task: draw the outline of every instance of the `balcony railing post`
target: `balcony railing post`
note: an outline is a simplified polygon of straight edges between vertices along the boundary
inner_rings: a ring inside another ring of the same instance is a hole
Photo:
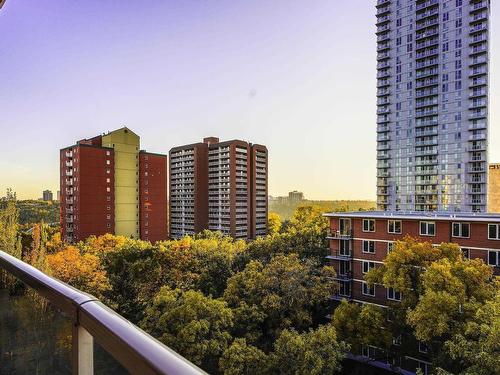
[[[93,375],[94,373],[93,339],[93,338],[87,330],[75,322],[73,325],[72,339],[73,375]]]

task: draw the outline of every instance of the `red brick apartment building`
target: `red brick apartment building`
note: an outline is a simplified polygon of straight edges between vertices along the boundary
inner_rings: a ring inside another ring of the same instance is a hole
[[[332,213],[326,214],[330,221],[330,232],[329,239],[331,252],[328,257],[335,268],[340,286],[340,292],[333,298],[338,299],[345,298],[356,302],[369,303],[385,306],[390,300],[395,301],[402,299],[400,295],[396,290],[387,289],[379,285],[369,288],[364,281],[364,274],[371,268],[382,264],[385,257],[391,251],[394,241],[401,240],[407,235],[414,237],[423,242],[430,242],[437,245],[443,242],[450,242],[457,243],[468,258],[480,258],[493,267],[496,274],[500,274],[500,214],[450,214],[382,212],[352,212],[350,213]]]
[[[92,235],[100,235],[108,233],[152,241],[167,239],[167,156],[149,153],[140,150],[139,136],[125,127],[103,135],[78,141],[73,145],[60,149],[60,188],[61,194],[60,217],[62,239],[71,242],[80,241]]]
[[[236,238],[250,239],[267,234],[267,222],[268,208],[267,197],[268,189],[267,180],[268,160],[267,147],[238,140],[220,142],[218,138],[210,137],[199,143],[176,147],[170,150],[170,235],[175,238],[194,234],[206,229],[223,232]]]

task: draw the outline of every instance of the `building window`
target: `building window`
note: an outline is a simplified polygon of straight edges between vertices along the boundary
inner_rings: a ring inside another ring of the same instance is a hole
[[[351,262],[349,261],[339,261],[339,275],[341,275],[345,276],[350,274],[351,270]]]
[[[488,224],[488,239],[491,239],[496,240],[500,239],[500,224]]]
[[[419,351],[420,353],[424,353],[424,354],[428,352],[428,349],[426,344],[422,342],[419,342]]]
[[[393,345],[400,346],[401,346],[402,342],[402,336],[400,335],[393,337],[392,341]]]
[[[388,220],[388,233],[395,234],[401,234],[402,232],[402,224],[401,220]]]
[[[109,214],[107,214],[106,217],[106,219],[110,220],[111,219],[111,215]]]
[[[500,267],[500,251],[488,251],[488,264],[492,266],[499,267]]]
[[[108,192],[110,192],[110,187],[107,187],[106,190]]]
[[[110,174],[110,169],[107,169],[106,172],[108,174]]]
[[[107,201],[111,201],[111,197],[109,196],[107,196],[106,199]]]
[[[463,258],[466,259],[470,259],[470,249],[464,248],[460,249],[462,250]]]
[[[388,288],[387,291],[387,298],[390,300],[397,301],[401,301],[401,293],[393,288]]]
[[[455,222],[453,223],[452,224],[452,237],[456,237],[469,238],[470,236],[470,224],[468,223],[459,223]]]
[[[377,350],[376,348],[371,346],[367,346],[363,345],[362,348],[362,356],[368,358],[373,358],[371,359],[377,358]]]
[[[394,242],[388,242],[387,245],[387,252],[388,254],[394,250]]]
[[[111,206],[108,205],[107,208],[108,211],[111,210]]]
[[[340,281],[339,284],[339,295],[349,297],[351,296],[351,285],[349,281]]]
[[[363,219],[363,232],[374,232],[375,230],[375,220],[373,219]]]
[[[111,228],[111,223],[107,223],[107,228]]]
[[[106,160],[106,164],[109,165],[110,165],[110,160]]]
[[[365,274],[369,272],[370,270],[371,269],[375,267],[375,266],[374,262],[368,261],[363,261],[362,264],[363,273]]]
[[[106,155],[109,156],[110,156],[110,151],[106,151]]]
[[[110,178],[106,178],[106,182],[109,183],[110,183]]]
[[[340,240],[340,255],[345,256],[350,256],[351,254],[350,241],[348,240]]]
[[[375,252],[375,243],[376,242],[372,241],[363,240],[363,242],[362,247],[363,245],[362,251],[365,253],[370,253],[374,254]]]
[[[369,285],[365,282],[363,282],[362,285],[362,294],[364,295],[371,296],[375,296],[375,285],[372,285],[370,288]]]
[[[434,236],[435,234],[435,222],[429,221],[420,221],[420,235],[427,236]]]

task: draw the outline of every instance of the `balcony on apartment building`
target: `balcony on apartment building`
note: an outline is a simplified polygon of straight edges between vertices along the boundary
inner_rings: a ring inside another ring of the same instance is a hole
[[[20,373],[69,374],[90,375],[96,373],[129,374],[165,374],[172,375],[205,373],[169,348],[150,336],[90,295],[82,292],[45,274],[39,270],[0,250],[0,317],[2,324],[0,345],[2,356],[0,368],[2,373]]]

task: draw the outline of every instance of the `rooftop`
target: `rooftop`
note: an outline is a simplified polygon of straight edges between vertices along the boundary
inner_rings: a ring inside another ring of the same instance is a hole
[[[464,221],[470,221],[483,222],[487,221],[492,222],[500,222],[500,213],[463,213],[459,212],[455,213],[441,212],[427,212],[405,211],[356,211],[352,212],[338,212],[326,213],[323,215],[327,217],[358,218],[389,219],[414,220],[440,220],[445,221],[449,220]]]

